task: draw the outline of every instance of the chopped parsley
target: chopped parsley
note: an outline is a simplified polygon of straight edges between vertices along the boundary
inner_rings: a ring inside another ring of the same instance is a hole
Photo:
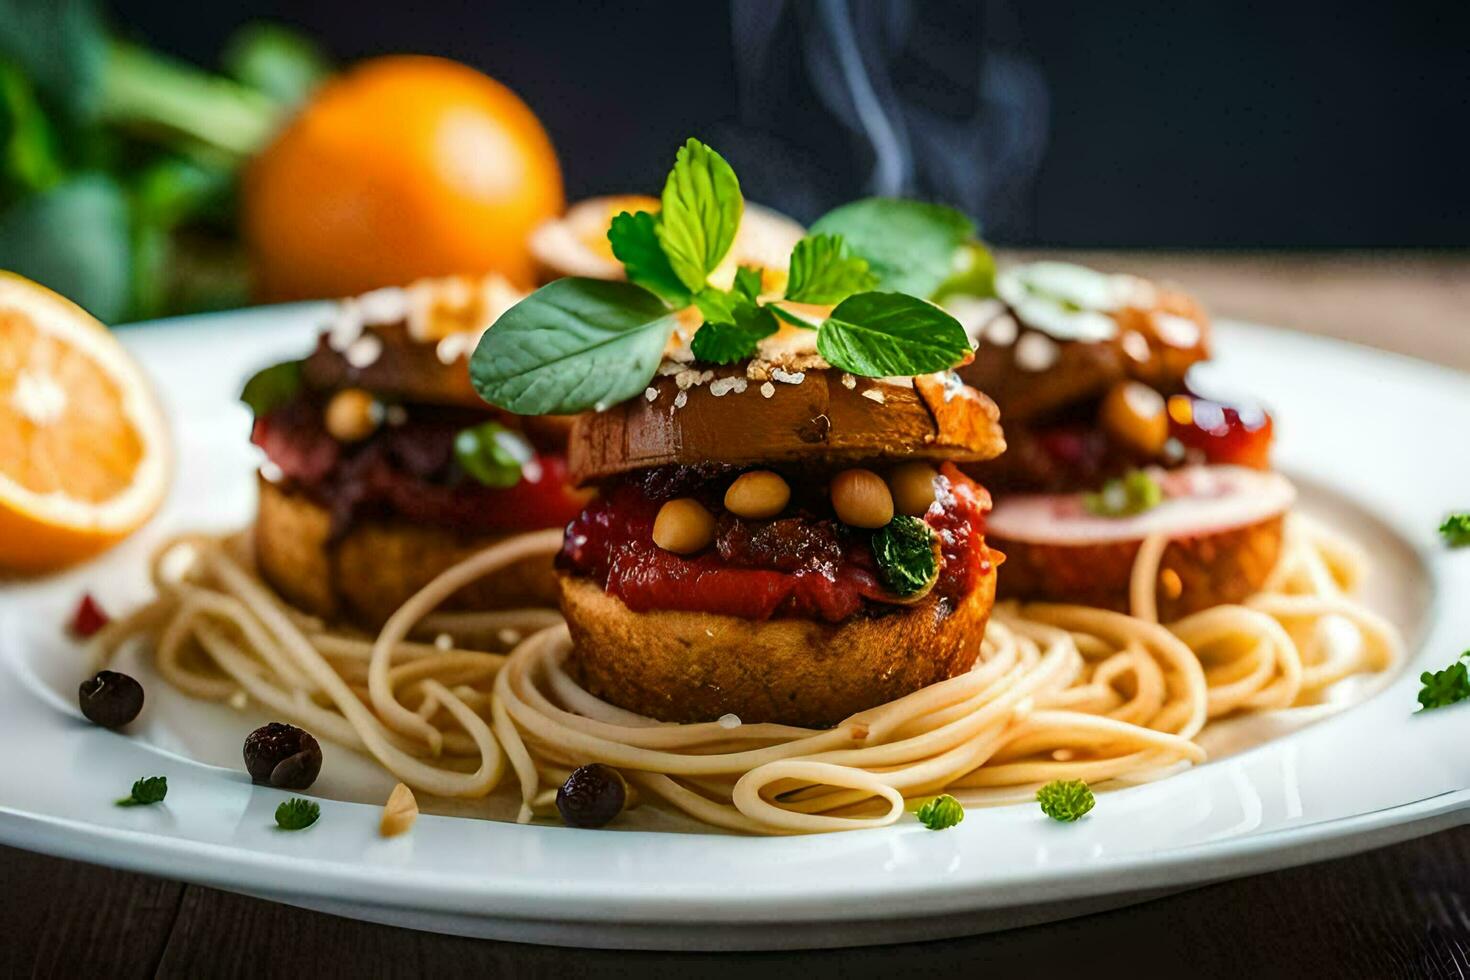
[[[1439,529],[1440,534],[1449,547],[1459,547],[1470,546],[1470,512],[1452,514],[1446,517]]]
[[[116,801],[116,805],[126,807],[157,804],[165,799],[167,792],[167,779],[163,776],[153,776],[139,779],[134,783],[128,796]]]
[[[1122,477],[1108,481],[1099,492],[1084,494],[1084,506],[1089,513],[1104,517],[1122,517],[1136,515],[1158,506],[1163,500],[1163,489],[1150,473],[1144,470],[1132,470]]]
[[[901,597],[918,595],[932,585],[938,574],[937,536],[934,530],[920,518],[899,514],[872,536],[873,555],[878,567],[879,578],[886,589]]]
[[[916,812],[917,819],[929,830],[942,830],[955,826],[964,819],[964,811],[962,806],[952,795],[944,794],[925,801]]]
[[[1426,671],[1422,673],[1420,679],[1422,687],[1418,695],[1418,700],[1423,710],[1443,707],[1470,698],[1470,673],[1463,658],[1470,657],[1470,651],[1466,651],[1461,657],[1448,667],[1439,671]]]
[[[294,797],[281,803],[275,811],[275,819],[280,830],[295,831],[305,829],[313,825],[320,818],[320,806],[313,801]]]
[[[1095,798],[1087,784],[1081,780],[1055,780],[1041,787],[1037,793],[1037,800],[1042,810],[1046,815],[1059,822],[1074,822],[1092,810],[1095,804]]]

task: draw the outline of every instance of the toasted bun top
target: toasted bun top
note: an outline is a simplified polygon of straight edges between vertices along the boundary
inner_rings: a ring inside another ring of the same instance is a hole
[[[572,474],[579,484],[664,465],[848,464],[909,459],[979,462],[997,456],[1005,447],[995,403],[948,372],[894,382],[855,378],[831,367],[813,367],[801,372],[761,370],[756,363],[714,370],[679,369],[655,378],[644,395],[599,413],[585,413],[574,422],[568,455]]]

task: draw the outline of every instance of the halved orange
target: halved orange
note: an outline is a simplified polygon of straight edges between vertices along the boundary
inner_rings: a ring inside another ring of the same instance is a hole
[[[108,548],[141,526],[157,508],[166,491],[171,463],[166,426],[157,401],[141,370],[107,329],[81,308],[40,285],[10,273],[0,272],[0,567],[27,572],[45,571],[72,564]]]

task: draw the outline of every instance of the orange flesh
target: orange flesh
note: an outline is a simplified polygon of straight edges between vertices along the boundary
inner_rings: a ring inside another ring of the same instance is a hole
[[[61,492],[74,499],[94,504],[108,501],[128,489],[145,449],[125,410],[122,390],[88,355],[37,329],[23,313],[0,310],[0,474],[36,495]]]

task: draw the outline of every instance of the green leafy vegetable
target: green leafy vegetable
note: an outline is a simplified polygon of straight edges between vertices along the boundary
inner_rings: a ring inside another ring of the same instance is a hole
[[[320,816],[320,807],[315,801],[294,797],[280,803],[275,812],[275,819],[280,830],[295,831],[306,829],[316,823]]]
[[[1457,547],[1470,546],[1470,513],[1458,513],[1449,515],[1439,527],[1439,533],[1450,547]]]
[[[131,250],[127,193],[117,181],[101,173],[68,179],[44,192],[24,197],[0,214],[0,266],[43,284],[75,301],[104,322],[116,322],[124,317],[130,306]]]
[[[932,297],[937,302],[952,296],[959,295],[987,298],[996,296],[996,265],[991,251],[978,241],[969,241],[960,246],[953,256],[950,275],[935,291]]]
[[[797,243],[791,254],[786,298],[792,301],[817,304],[836,304],[855,293],[871,289],[877,285],[878,279],[870,270],[867,260],[851,254],[845,240],[839,235],[819,234],[806,237]]]
[[[877,278],[876,289],[901,292],[924,298],[931,296],[952,273],[956,250],[975,236],[976,229],[972,221],[960,212],[940,205],[890,198],[868,198],[841,206],[818,219],[809,229],[812,235],[832,234],[841,236],[854,253],[866,259]]]
[[[623,212],[613,218],[607,236],[614,255],[624,266],[628,280],[649,290],[672,306],[682,308],[691,302],[692,294],[674,271],[660,244],[657,232],[658,216],[641,211],[635,213]]]
[[[1107,481],[1099,492],[1085,494],[1083,499],[1084,507],[1093,515],[1105,517],[1122,517],[1136,515],[1159,505],[1163,500],[1162,486],[1145,470],[1132,470],[1122,477]]]
[[[39,102],[29,79],[12,64],[0,60],[0,198],[46,190],[62,180],[64,173],[55,131]]]
[[[756,351],[759,340],[776,332],[778,325],[769,307],[762,307],[740,296],[724,293],[720,299],[702,295],[696,299],[707,319],[694,336],[691,343],[692,354],[699,360],[717,364],[730,364],[752,356]]]
[[[139,779],[134,783],[128,796],[116,801],[116,805],[126,807],[155,804],[163,801],[167,793],[167,779],[163,776],[153,776]]]
[[[962,806],[952,795],[944,794],[925,801],[917,810],[916,815],[919,821],[929,830],[942,830],[955,826],[964,819],[964,811]]]
[[[1470,698],[1470,672],[1463,658],[1470,657],[1469,650],[1447,668],[1434,672],[1422,672],[1420,679],[1422,687],[1418,695],[1418,702],[1424,710],[1442,707]]]
[[[951,367],[971,350],[964,328],[951,315],[924,300],[898,293],[871,292],[855,294],[838,305],[819,329],[817,344],[819,353],[832,365],[856,375],[867,377],[910,376],[938,371]]]
[[[754,303],[758,298],[762,288],[763,278],[761,269],[748,266],[740,266],[736,272],[733,291]]]
[[[272,23],[249,23],[231,37],[222,55],[221,62],[226,71],[237,80],[267,95],[282,105],[294,106],[304,101],[331,72],[331,65],[321,49],[309,39],[293,30]]]
[[[252,411],[257,418],[290,400],[299,391],[302,381],[302,361],[294,360],[273,365],[256,372],[245,384],[239,397]]]
[[[38,92],[56,104],[69,117],[84,117],[93,112],[100,97],[106,54],[106,39],[97,3],[86,0],[73,0],[39,3],[34,0],[0,0],[0,59],[12,63],[32,80]]]
[[[484,400],[505,410],[524,415],[567,414],[613,405],[643,391],[656,369],[675,324],[674,316],[655,295],[631,283],[565,277],[542,287],[509,309],[481,339],[470,363],[471,382]]]
[[[1081,818],[1094,808],[1096,798],[1083,780],[1053,780],[1040,788],[1037,793],[1037,800],[1043,812],[1048,816],[1060,822],[1073,822]]]
[[[489,422],[459,431],[453,444],[455,458],[466,473],[483,485],[496,488],[513,487],[521,481],[524,466],[534,459],[534,451],[524,436],[496,422]]]
[[[798,328],[814,330],[819,328],[821,324],[812,322],[793,312],[787,310],[775,304],[768,304],[765,308],[769,310],[780,320]]]
[[[919,518],[906,515],[898,515],[872,536],[872,549],[880,579],[887,590],[901,597],[914,596],[929,589],[937,578],[939,568],[937,535],[928,523]]]
[[[680,281],[693,292],[703,288],[708,275],[722,260],[733,242],[743,215],[744,203],[737,178],[730,166],[717,152],[695,139],[691,139],[677,152],[675,164],[663,188],[660,221],[656,228],[657,235],[670,264]]]

